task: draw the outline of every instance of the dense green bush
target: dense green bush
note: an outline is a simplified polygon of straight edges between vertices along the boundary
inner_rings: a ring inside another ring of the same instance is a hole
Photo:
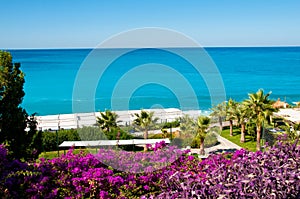
[[[173,139],[171,144],[177,146],[179,148],[183,148],[184,146],[184,140],[181,138],[175,138]]]
[[[275,134],[269,131],[265,130],[263,137],[268,144],[268,145],[273,146],[277,140],[278,135]]]
[[[212,133],[208,133],[206,136],[205,140],[204,141],[204,146],[206,147],[210,147],[216,145],[218,142],[216,135]],[[199,138],[195,137],[191,142],[190,146],[192,147],[190,148],[200,148],[200,142]]]
[[[57,145],[59,145],[65,141],[79,141],[80,139],[79,134],[78,136],[77,130],[73,129],[69,129],[71,130],[61,130],[57,131],[57,133],[54,131],[46,131],[42,133],[42,135],[43,147],[44,151],[50,151],[57,150]]]
[[[84,127],[77,130],[78,129],[61,130],[57,131],[57,135],[55,131],[47,131],[42,133],[43,149],[45,151],[52,151],[57,150],[57,144],[59,145],[65,141],[71,141],[90,140],[116,140],[117,138],[118,132],[120,132],[120,136],[119,139],[131,139],[134,137],[121,129],[111,129],[111,132],[103,132],[100,128],[96,127]]]
[[[119,134],[119,139],[122,140],[129,139],[133,139],[133,136],[121,129],[117,128],[112,128],[110,132],[105,132],[106,138],[106,139],[111,140],[117,140],[118,132]]]
[[[104,140],[109,139],[106,136],[106,135],[103,130],[98,127],[83,127],[79,129],[77,129],[77,133],[79,137],[80,140],[90,141],[93,140]]]
[[[176,120],[175,121],[169,122],[164,123],[162,128],[175,128],[180,126],[180,121]]]

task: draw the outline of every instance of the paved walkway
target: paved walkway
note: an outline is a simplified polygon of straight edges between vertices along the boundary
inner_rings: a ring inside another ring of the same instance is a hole
[[[205,148],[205,155],[199,157],[201,158],[205,158],[209,156],[211,154],[217,152],[234,151],[240,149],[241,149],[241,147],[230,141],[220,136],[219,134],[215,133],[214,133],[217,137],[218,142],[219,140],[219,144],[208,148]],[[191,149],[191,153],[198,153],[199,155],[200,149]]]

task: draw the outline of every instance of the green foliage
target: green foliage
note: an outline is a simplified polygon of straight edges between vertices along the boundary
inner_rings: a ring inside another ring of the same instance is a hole
[[[223,102],[219,104],[212,107],[211,109],[212,113],[209,115],[213,117],[213,118],[217,118],[220,126],[220,130],[222,130],[223,126],[222,128],[222,121],[225,120],[226,116],[226,102]]]
[[[136,113],[133,115],[136,117],[133,122],[134,124],[142,130],[149,130],[157,123],[158,119],[159,118],[153,118],[154,112],[148,112],[144,110],[141,110],[140,114]]]
[[[0,143],[5,143],[9,150],[11,155],[18,159],[30,159],[35,157],[37,152],[36,150],[39,146],[32,146],[33,138],[36,133],[36,124],[33,118],[28,119],[28,115],[24,109],[20,107],[22,101],[25,94],[23,88],[24,82],[25,84],[24,73],[20,69],[20,63],[13,63],[11,54],[7,52],[0,51]],[[28,131],[24,131],[28,123],[30,130]]]
[[[238,103],[236,108],[235,115],[235,119],[239,125],[243,124],[243,122],[244,124],[247,117],[247,109],[244,105],[243,103]]]
[[[299,131],[300,131],[300,123],[296,123],[298,124],[294,124],[294,130]]]
[[[116,128],[117,126],[117,124],[118,120],[117,122],[118,115],[116,113],[109,110],[104,111],[106,112],[100,112],[101,116],[102,117],[97,117],[97,123],[103,131],[104,129],[109,132],[111,128]]]
[[[211,116],[216,117],[222,117],[222,118],[226,116],[226,102],[222,102],[222,103],[216,105],[211,108],[212,114],[211,112]]]
[[[46,152],[46,151],[40,154],[39,155],[39,159],[42,158],[48,159],[52,159],[58,157],[58,155],[57,151],[48,151]],[[62,150],[60,150],[59,153],[60,157],[63,153],[64,155],[64,151]]]
[[[210,118],[206,116],[199,116],[197,122],[197,137],[201,138],[199,139],[202,140],[200,139],[205,139],[206,133],[207,135],[207,130],[209,127],[210,122]]]
[[[149,135],[149,139],[161,139],[165,138],[165,135],[163,133],[160,133],[156,134],[151,134]]]
[[[182,148],[186,146],[183,146],[184,142],[185,141],[181,138],[175,138],[173,139],[171,144],[178,147],[178,148]]]
[[[103,132],[99,127],[82,127],[84,128],[76,129],[60,130],[56,132],[54,131],[48,131],[42,132],[42,139],[44,151],[53,151],[57,150],[57,139],[58,141],[58,145],[59,145],[65,141],[77,141],[84,140],[88,141],[93,140],[116,140],[117,138],[118,132],[120,132],[120,139],[131,139],[134,137],[121,129],[116,128],[112,128],[109,133],[108,131]],[[57,138],[58,135],[58,140]]]
[[[232,120],[236,119],[236,116],[238,104],[237,102],[230,98],[226,105],[226,120]]]
[[[207,134],[204,141],[204,145],[206,148],[210,147],[215,146],[218,142],[216,135],[213,133],[211,132]],[[190,144],[191,148],[200,148],[200,141],[199,137],[196,137],[191,140],[193,141],[190,141]]]
[[[180,121],[178,120],[174,120],[176,121],[168,122],[164,123],[163,127],[161,128],[176,128],[180,126]]]
[[[272,146],[276,143],[278,135],[273,133],[266,130],[265,131],[263,137],[265,140],[265,142],[267,142],[269,146]]]
[[[196,125],[197,127],[195,120],[191,117],[188,115],[184,115],[184,116],[180,118],[180,129],[182,134],[185,135],[190,135],[195,136],[197,132]]]
[[[61,144],[62,142],[57,143],[56,134],[55,132],[47,132],[47,131],[42,133],[43,147],[44,151],[52,151],[57,149],[57,144]]]
[[[144,131],[144,139],[148,139],[148,131],[152,128],[154,127],[158,120],[158,118],[153,118],[154,112],[148,112],[144,110],[141,110],[140,114],[136,113],[132,116],[135,116],[135,118],[133,122],[136,127],[141,130]]]
[[[29,148],[27,148],[27,150],[28,154],[32,153],[32,158],[37,159],[39,155],[39,154],[43,152],[43,144],[42,135],[42,131],[35,131],[35,133],[33,137],[32,141]]]
[[[175,139],[177,135],[176,136],[176,132],[173,132],[171,137],[171,134],[172,133],[165,131],[164,132],[155,134],[149,134],[149,139],[162,139],[169,138],[171,141],[171,138],[172,138],[174,142],[174,138]],[[185,139],[182,137],[180,137],[180,139]]]
[[[197,134],[197,125],[195,119],[194,119],[188,115],[184,115],[184,116],[180,118],[180,128],[181,134],[180,132],[180,137],[183,141],[182,143],[182,147],[192,146],[191,145],[191,144],[194,138]]]
[[[77,130],[73,129],[69,129],[71,130],[60,130],[56,132],[50,131],[46,131],[42,133],[43,147],[45,152],[46,151],[52,151],[57,150],[57,144],[59,145],[65,141],[80,141],[80,138],[77,132]]]
[[[271,92],[264,94],[263,90],[259,89],[256,93],[250,93],[249,95],[249,99],[248,99],[243,102],[248,111],[249,122],[250,121],[254,122],[256,126],[257,142],[257,150],[260,150],[260,142],[261,130],[265,121],[267,121],[276,109],[275,110],[272,106],[273,102],[269,98]]]
[[[254,121],[250,120],[246,123],[247,134],[251,136],[253,141],[255,141],[256,137],[256,125]]]
[[[284,127],[283,125],[281,128],[283,130],[284,130],[287,135],[287,140],[292,141],[290,142],[294,142],[297,138],[298,140],[300,136],[298,132],[296,131],[299,131],[300,125],[300,124],[298,124],[290,125],[290,124],[286,122]]]
[[[117,128],[113,128],[112,127],[111,132],[106,132],[106,138],[109,140],[117,140],[117,137],[119,133],[119,140],[132,139],[133,139],[133,136],[121,129]]]
[[[199,138],[200,148],[200,155],[204,155],[205,154],[204,147],[204,143],[208,128],[209,128],[210,120],[210,118],[206,116],[199,116],[197,122],[197,138]]]
[[[98,127],[83,127],[76,130],[78,133],[73,135],[79,136],[79,139],[88,141],[95,140],[102,140],[109,139],[108,137],[107,139],[107,134],[111,133],[109,132],[104,132]],[[77,139],[77,137],[73,138],[76,139]]]

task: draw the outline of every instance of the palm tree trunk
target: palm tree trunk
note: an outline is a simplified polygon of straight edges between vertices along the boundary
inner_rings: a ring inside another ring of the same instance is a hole
[[[222,117],[219,117],[219,125],[221,132],[223,130],[222,121]]]
[[[144,132],[144,139],[148,139],[148,131],[147,128]],[[144,151],[147,151],[147,147],[148,146],[144,145]]]
[[[200,155],[205,155],[204,144],[204,139],[202,138],[200,138]]]
[[[261,150],[260,140],[261,138],[260,139],[261,135],[261,129],[260,125],[258,125],[256,130],[257,132],[257,137],[256,150],[259,151]]]
[[[233,136],[233,121],[231,120],[229,120],[230,128],[230,136]]]
[[[241,137],[240,142],[243,143],[245,142],[245,123],[242,123],[241,126]]]

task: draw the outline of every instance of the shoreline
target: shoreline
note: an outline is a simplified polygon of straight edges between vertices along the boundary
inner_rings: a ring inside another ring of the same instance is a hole
[[[96,123],[98,117],[100,117],[100,112],[91,112],[87,113],[83,113],[63,114],[49,115],[39,116],[35,116],[37,122],[37,126],[38,130],[43,130],[41,131],[52,129],[50,130],[67,129],[75,129],[80,128],[84,126],[94,126]],[[159,117],[158,123],[169,122],[173,121],[176,119],[185,115],[189,115],[194,118],[196,118],[201,115],[209,115],[210,111],[194,110],[183,111],[177,108],[166,108],[162,109],[142,109],[148,111],[154,111],[154,117]],[[140,113],[141,110],[124,110],[122,111],[111,111],[116,113],[119,117],[118,116],[118,120],[122,121],[119,124],[124,126],[129,125],[133,122],[134,118],[133,113]]]

